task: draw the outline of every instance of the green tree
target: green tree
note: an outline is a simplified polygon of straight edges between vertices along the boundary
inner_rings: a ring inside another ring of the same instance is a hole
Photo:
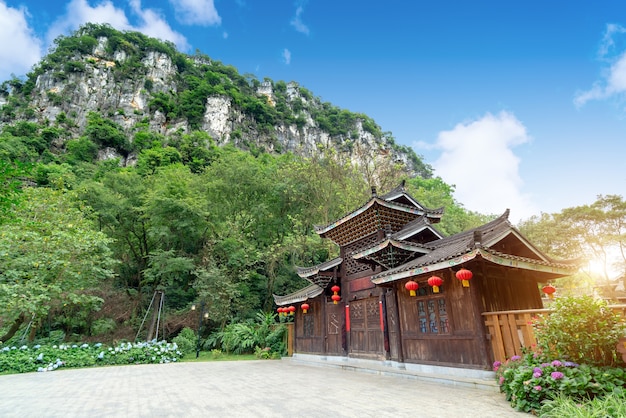
[[[76,206],[76,199],[71,193],[43,188],[31,188],[24,191],[24,200],[15,209],[15,219],[0,226],[0,317],[6,321],[20,323],[26,319],[36,322],[46,316],[51,309],[66,304],[90,306],[96,298],[88,292],[102,281],[111,277],[113,261],[109,247],[110,239],[95,229],[88,207]],[[9,332],[1,339],[5,340],[13,336]]]

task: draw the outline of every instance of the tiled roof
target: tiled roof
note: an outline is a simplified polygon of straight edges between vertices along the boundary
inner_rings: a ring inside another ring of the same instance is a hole
[[[343,260],[340,256],[336,258],[311,267],[296,267],[297,274],[302,278],[306,278],[316,274],[320,271],[326,271],[331,269],[336,266],[340,265]]]
[[[282,306],[305,301],[310,298],[313,298],[323,293],[323,289],[315,284],[313,284],[290,294],[283,296],[273,295],[274,301],[277,306]]]
[[[431,242],[427,245],[432,247],[432,251],[397,268],[384,271],[372,277],[373,283],[381,283],[395,280],[384,279],[391,276],[401,279],[403,272],[415,271],[467,255],[471,253],[473,258],[477,255],[485,256],[490,254],[495,257],[522,262],[531,265],[553,267],[557,269],[570,270],[577,268],[577,260],[557,261],[551,259],[533,247],[532,249],[542,257],[538,259],[518,256],[502,253],[483,246],[483,243],[495,242],[511,232],[520,233],[508,221],[509,210],[507,209],[503,215],[488,223],[479,227]],[[475,249],[481,249],[477,253]]]

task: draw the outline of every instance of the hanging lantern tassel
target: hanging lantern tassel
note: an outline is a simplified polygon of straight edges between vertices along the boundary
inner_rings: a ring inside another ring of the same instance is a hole
[[[309,307],[310,307],[309,304],[305,303],[304,302],[301,306],[301,308],[303,312],[303,314],[307,314]]]
[[[462,286],[465,287],[469,287],[469,280],[471,280],[473,276],[473,274],[470,270],[463,268],[460,269],[460,270],[456,272],[456,278],[462,281]]]
[[[409,291],[411,297],[417,296],[416,295],[416,291],[419,287],[418,283],[412,280],[410,280],[405,284],[405,288]]]
[[[428,280],[428,285],[432,286],[433,290],[433,293],[439,293],[439,288],[443,283],[443,279],[437,276],[431,276]]]
[[[553,286],[549,284],[542,288],[542,291],[547,295],[549,299],[553,299],[554,297],[554,293],[556,292],[556,288]]]

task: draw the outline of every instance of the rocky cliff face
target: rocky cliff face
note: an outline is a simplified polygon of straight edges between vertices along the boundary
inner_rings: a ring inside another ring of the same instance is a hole
[[[403,165],[410,174],[420,174],[415,155],[410,149],[398,147],[381,133],[379,128],[369,119],[369,129],[364,129],[364,114],[354,118],[349,129],[337,134],[322,128],[314,116],[328,107],[299,87],[297,83],[289,83],[279,97],[273,83],[269,81],[250,86],[253,95],[276,112],[282,98],[284,104],[281,109],[297,116],[297,120],[276,118],[276,122],[269,128],[259,122],[258,118],[233,98],[232,94],[210,92],[204,98],[204,109],[200,123],[193,124],[181,112],[165,113],[163,106],[150,106],[155,97],[168,97],[175,101],[191,91],[188,85],[182,87],[180,64],[174,63],[171,54],[154,50],[140,50],[135,44],[130,53],[119,47],[112,49],[108,37],[98,35],[96,44],[89,53],[73,54],[61,69],[58,65],[42,65],[36,75],[34,86],[26,98],[27,106],[32,111],[19,113],[11,120],[4,119],[5,124],[20,119],[43,123],[56,121],[62,114],[73,122],[67,137],[79,137],[86,127],[88,114],[95,111],[119,124],[132,140],[135,131],[146,128],[167,136],[199,130],[207,132],[218,145],[232,143],[242,148],[251,147],[277,153],[289,152],[308,157],[319,155],[325,149],[336,149],[341,158],[357,165],[390,163]],[[200,74],[215,65],[208,58],[186,57],[184,63],[188,72],[192,70]],[[6,106],[8,97],[16,92],[10,91],[0,95],[0,108]],[[101,158],[120,157],[113,149],[101,151]],[[122,163],[130,164],[137,159],[135,155],[126,155]],[[225,78],[220,81],[230,87],[235,82]]]

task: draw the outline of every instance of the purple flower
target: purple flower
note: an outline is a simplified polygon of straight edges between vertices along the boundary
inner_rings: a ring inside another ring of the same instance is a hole
[[[580,366],[576,363],[568,361],[566,361],[565,363],[564,361],[564,366],[567,367],[576,367]]]
[[[564,378],[564,374],[561,372],[552,372],[551,375],[552,379],[557,380]]]
[[[538,378],[542,376],[542,372],[540,371],[538,372],[534,372],[533,375],[534,378]]]
[[[553,360],[555,361],[552,361],[551,365],[555,367],[559,367],[564,365],[563,364],[562,362],[558,360]]]
[[[535,386],[534,385],[534,390],[537,391],[541,391],[542,389],[543,388],[539,385]]]
[[[517,361],[521,359],[521,356],[517,355],[511,357],[511,361]]]
[[[494,371],[497,371],[501,365],[502,363],[500,361],[496,361],[493,363],[493,367]]]
[[[550,365],[550,363],[543,363],[539,366],[543,368],[551,366]]]

